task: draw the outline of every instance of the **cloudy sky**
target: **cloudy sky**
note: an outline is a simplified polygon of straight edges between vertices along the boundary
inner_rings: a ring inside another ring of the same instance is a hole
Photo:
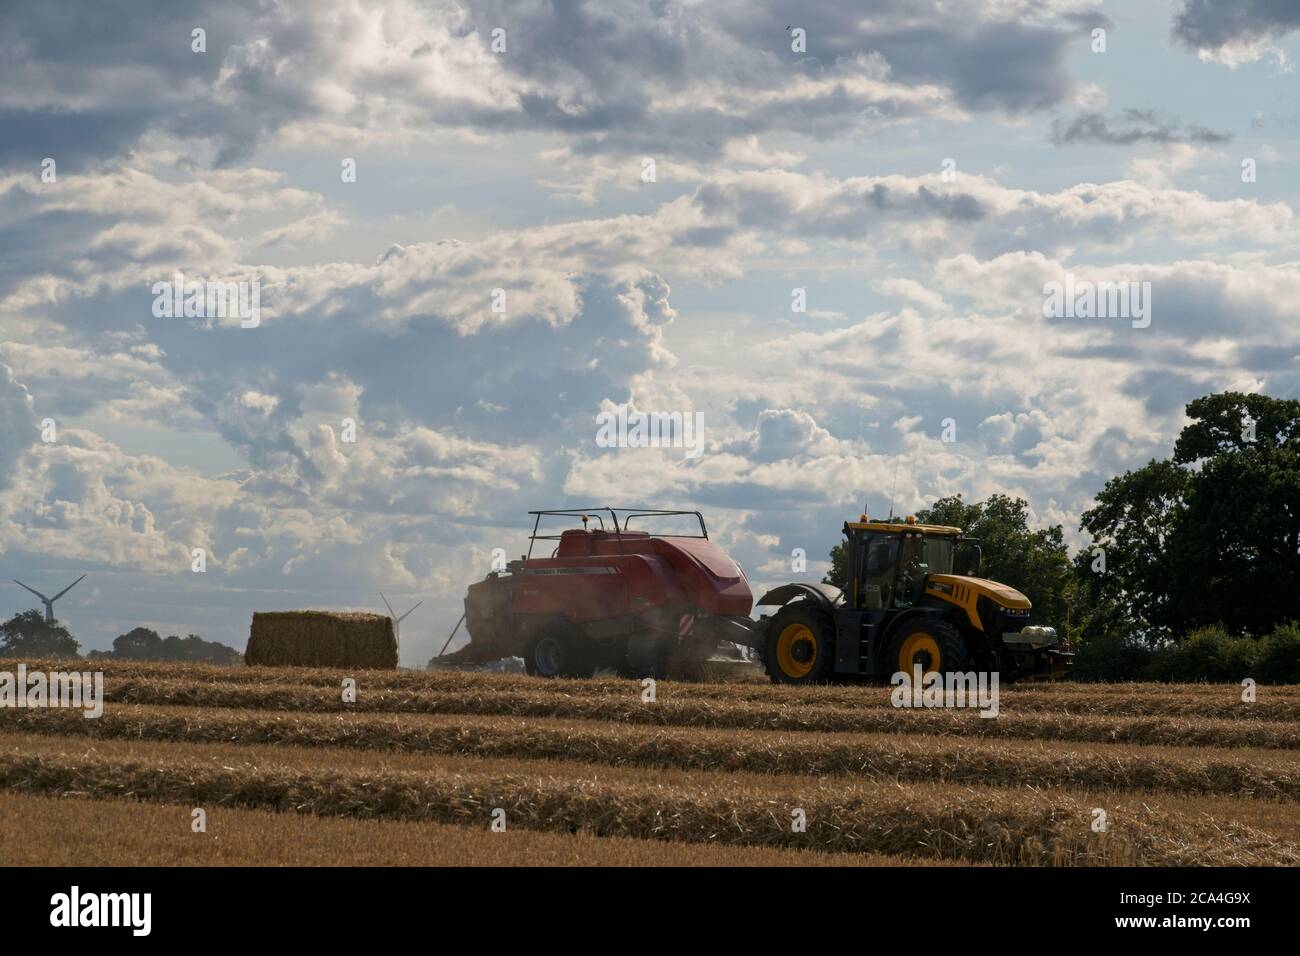
[[[805,550],[815,580],[844,519],[861,511],[915,510],[948,493],[1024,495],[1038,524],[1062,523],[1078,547],[1078,516],[1107,478],[1168,451],[1188,400],[1216,389],[1300,393],[1298,7],[1275,0],[1097,3],[1081,0],[886,0],[882,2],[569,2],[52,0],[7,7],[0,25],[0,576],[51,592],[88,572],[57,610],[88,650],[137,625],[244,645],[253,609],[374,607],[425,602],[403,625],[402,663],[423,665],[455,623],[466,585],[486,573],[494,548],[523,551],[528,508],[614,504],[700,509],[757,586],[790,579],[793,549]],[[246,329],[237,317],[156,317],[153,288],[175,275],[259,283],[261,324]],[[703,414],[704,453],[598,445],[597,415],[614,407]],[[1044,318],[1044,285],[1072,280],[1152,283],[1149,327],[1121,318]],[[11,583],[0,589],[0,614],[30,608],[31,597]],[[191,571],[193,548],[207,553],[206,572]]]

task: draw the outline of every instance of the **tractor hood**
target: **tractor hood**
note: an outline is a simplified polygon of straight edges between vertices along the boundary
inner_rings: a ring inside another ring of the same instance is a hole
[[[985,597],[1002,608],[1027,613],[1033,605],[1021,592],[1002,583],[982,578],[957,575],[935,574],[926,578],[925,591],[927,595],[952,603],[966,610],[972,624],[982,629],[978,609],[979,598]]]

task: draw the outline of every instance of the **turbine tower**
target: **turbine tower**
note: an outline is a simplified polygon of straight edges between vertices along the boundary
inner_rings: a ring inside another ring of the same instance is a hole
[[[47,597],[34,589],[14,579],[14,583],[16,583],[35,595],[42,601],[45,607],[45,622],[49,624],[55,621],[53,610],[53,603],[69,591],[87,575],[83,575],[52,597]]]
[[[400,622],[422,604],[422,601],[418,602],[402,615],[397,616],[388,600],[381,592],[381,597],[388,609],[390,615],[394,623],[395,637],[400,644]]]

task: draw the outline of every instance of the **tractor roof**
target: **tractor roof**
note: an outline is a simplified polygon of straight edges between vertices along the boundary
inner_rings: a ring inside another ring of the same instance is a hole
[[[924,534],[940,536],[958,536],[964,532],[958,527],[876,519],[866,521],[846,522],[846,527],[855,530],[881,531],[898,533],[909,532],[918,532]]]

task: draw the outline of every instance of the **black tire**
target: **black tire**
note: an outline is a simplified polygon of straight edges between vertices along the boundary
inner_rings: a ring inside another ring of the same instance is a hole
[[[614,667],[619,678],[639,681],[646,678],[665,679],[667,671],[668,648],[666,642],[661,640],[652,647],[647,655],[646,640],[647,636],[644,632],[634,635],[637,647],[637,659],[635,664],[630,656],[631,638],[619,648],[617,662]]]
[[[524,658],[526,672],[531,676],[547,677],[591,678],[595,671],[595,662],[589,644],[578,630],[570,625],[557,623],[543,628],[529,641]]]
[[[784,606],[772,619],[767,629],[763,655],[765,670],[773,683],[813,684],[830,682],[834,675],[834,658],[835,629],[833,617],[818,604],[809,599]]]
[[[903,623],[890,642],[888,662],[891,675],[902,671],[913,677],[915,664],[919,663],[923,665],[922,675],[935,671],[941,674],[964,672],[970,670],[971,654],[965,641],[953,625],[937,617],[928,617]]]

